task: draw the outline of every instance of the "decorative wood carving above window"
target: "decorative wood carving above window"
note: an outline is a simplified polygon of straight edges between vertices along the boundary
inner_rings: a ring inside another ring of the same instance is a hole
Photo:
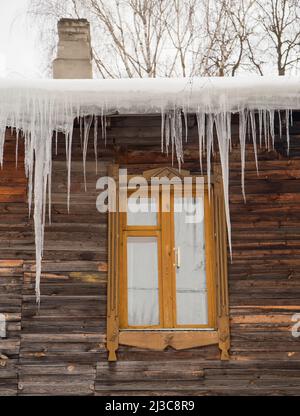
[[[151,207],[151,212],[118,212],[118,200],[116,213],[109,213],[109,258],[107,324],[107,347],[109,354],[108,361],[115,361],[118,345],[124,345],[155,350],[163,350],[168,347],[179,350],[217,344],[221,351],[221,359],[229,359],[229,322],[228,309],[226,227],[224,213],[224,204],[220,171],[216,169],[213,179],[209,201],[208,186],[204,183],[202,195],[197,195],[193,184],[190,195],[180,195],[172,188],[167,212],[164,208],[165,204],[163,193],[159,187],[155,196],[147,190],[146,196],[139,200],[146,208]],[[143,176],[149,184],[153,178],[183,179],[191,175],[187,171],[164,167],[144,172]],[[182,202],[196,210],[192,221],[188,209],[181,212],[178,208]],[[118,182],[119,169],[117,165],[112,165],[108,174]],[[128,195],[128,204],[132,203],[130,189]]]

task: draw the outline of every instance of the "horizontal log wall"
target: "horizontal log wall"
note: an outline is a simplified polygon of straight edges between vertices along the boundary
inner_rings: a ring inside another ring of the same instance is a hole
[[[106,173],[108,164],[115,160],[133,173],[171,163],[171,157],[160,154],[160,121],[158,117],[117,117],[112,119],[107,146],[99,142],[100,160],[96,176],[92,142],[89,147],[87,169],[88,193],[84,192],[79,134],[76,130],[72,168],[71,212],[67,213],[66,198],[67,183],[64,140],[59,136],[58,156],[54,156],[52,224],[46,228],[42,283],[41,287],[42,297],[40,310],[35,306],[34,285],[34,238],[32,224],[25,201],[1,202],[0,210],[0,312],[7,315],[7,338],[0,341],[0,394],[19,395],[42,394],[122,395],[135,394],[190,394],[197,395],[220,394],[300,394],[300,340],[291,336],[292,315],[300,311],[300,159],[287,159],[280,152],[261,150],[260,155],[260,173],[257,177],[253,154],[250,147],[246,165],[246,186],[247,204],[242,200],[239,154],[238,146],[234,147],[231,159],[230,190],[232,228],[233,258],[229,268],[231,329],[232,340],[231,361],[220,362],[218,348],[214,346],[181,351],[154,352],[121,346],[117,363],[108,363],[105,345],[107,263],[107,217],[97,212],[95,204],[97,193],[95,187],[96,178]],[[197,173],[199,168],[196,126],[192,117],[189,121],[189,142],[185,147],[185,168]],[[0,181],[7,176],[4,169],[0,174]],[[237,126],[233,127],[233,136],[237,134]],[[15,183],[10,177],[9,187]]]
[[[6,134],[6,138],[4,148],[4,158],[3,163],[6,168],[1,171],[0,178],[0,203],[18,203],[26,201],[27,185],[24,168],[24,146],[21,144],[16,145],[16,137],[9,129]]]

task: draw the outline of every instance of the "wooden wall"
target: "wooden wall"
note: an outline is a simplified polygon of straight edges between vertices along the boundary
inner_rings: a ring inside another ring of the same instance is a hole
[[[79,133],[76,132],[72,170],[71,210],[68,215],[66,204],[66,169],[63,137],[59,142],[58,156],[54,156],[52,226],[47,226],[41,290],[42,296],[40,311],[35,305],[34,286],[34,239],[32,225],[25,200],[0,202],[0,313],[5,313],[8,321],[8,337],[0,341],[0,395],[61,394],[103,395],[112,394],[135,394],[193,394],[197,395],[220,394],[300,394],[300,340],[291,336],[292,315],[300,310],[300,160],[296,157],[289,160],[278,152],[260,151],[260,175],[256,174],[253,155],[250,150],[246,167],[246,184],[247,204],[242,201],[238,147],[234,148],[231,159],[230,194],[233,237],[233,259],[229,266],[230,304],[232,345],[230,362],[220,362],[217,346],[178,351],[154,352],[125,347],[120,348],[117,363],[108,363],[105,347],[107,257],[107,231],[106,216],[97,212],[95,204],[97,194],[95,187],[96,178],[106,173],[108,164],[114,160],[136,173],[162,164],[169,165],[171,159],[160,153],[160,121],[158,117],[114,117],[108,133],[108,145],[99,142],[100,160],[96,176],[91,142],[87,163],[88,193],[84,191]],[[189,142],[186,146],[184,167],[195,172],[199,170],[196,127],[191,117],[189,133]],[[0,184],[7,177],[4,169],[0,174]],[[14,178],[9,178],[9,187],[15,186]]]
[[[4,168],[0,173],[0,203],[10,202],[13,203],[18,203],[26,201],[26,186],[27,182],[24,169],[24,147],[21,143],[16,146],[16,136],[9,130],[7,130],[6,138],[4,148],[4,161],[3,159]]]

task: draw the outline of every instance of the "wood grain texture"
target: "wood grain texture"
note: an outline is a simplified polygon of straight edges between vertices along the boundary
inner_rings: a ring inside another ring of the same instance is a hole
[[[19,140],[20,142],[17,147],[15,134],[8,130],[7,129],[4,147],[3,167],[0,171],[0,203],[21,203],[26,201],[27,187],[27,182],[24,169],[24,146],[23,141]]]
[[[143,348],[152,350],[162,351],[169,347],[177,350],[181,350],[198,347],[210,345],[218,344],[218,333],[215,331],[204,331],[200,332],[196,331],[183,331],[177,332],[167,331],[150,333],[148,332],[133,332],[129,331],[127,332],[120,332],[119,337],[119,343],[123,345],[133,346],[139,348]]]

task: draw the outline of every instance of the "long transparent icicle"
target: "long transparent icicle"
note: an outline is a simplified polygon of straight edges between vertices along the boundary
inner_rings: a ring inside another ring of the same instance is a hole
[[[252,136],[253,145],[255,160],[257,174],[259,174],[258,163],[257,144],[256,124],[255,119],[255,114],[253,110],[251,110],[250,113],[251,134]]]
[[[221,163],[223,184],[225,210],[225,212],[228,236],[228,240],[231,259],[232,257],[231,228],[231,223],[229,205],[229,155],[230,141],[229,136],[227,115],[224,111],[224,113],[220,113],[215,116],[215,122]]]
[[[83,163],[84,179],[84,183],[85,191],[87,191],[86,169],[86,165],[87,151],[89,138],[90,130],[93,118],[93,116],[89,116],[84,118],[84,133],[83,152]]]
[[[289,125],[289,119],[290,121],[289,114],[289,110],[286,110],[286,133],[287,149],[287,153],[289,156],[290,146],[290,142]]]
[[[95,165],[95,169],[96,175],[98,172],[98,118],[96,115],[94,118],[94,147]]]
[[[213,145],[213,133],[214,119],[212,114],[208,114],[207,118],[206,131],[206,145],[207,165],[208,186],[209,199],[210,201],[211,191],[211,156]]]
[[[196,116],[197,118],[198,133],[199,141],[199,154],[200,168],[202,175],[203,173],[203,153],[205,137],[205,113],[198,112]]]
[[[164,150],[165,133],[165,115],[164,108],[161,108],[161,152],[165,151]]]
[[[244,110],[244,111],[240,112],[239,117],[239,138],[240,142],[241,160],[241,184],[243,197],[245,202],[246,202],[245,186],[245,164],[246,142],[247,125],[248,117],[248,112]]]

